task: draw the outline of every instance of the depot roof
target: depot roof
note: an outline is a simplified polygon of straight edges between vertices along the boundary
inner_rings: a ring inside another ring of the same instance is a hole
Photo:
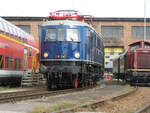
[[[109,18],[111,17],[105,18],[96,17],[95,16],[94,21],[100,21],[115,22],[144,22],[144,18],[118,18],[120,17],[116,18]],[[9,21],[42,21],[46,19],[46,17],[25,17],[11,16],[5,16],[1,17]],[[146,18],[146,21],[149,22],[150,22],[150,18]]]

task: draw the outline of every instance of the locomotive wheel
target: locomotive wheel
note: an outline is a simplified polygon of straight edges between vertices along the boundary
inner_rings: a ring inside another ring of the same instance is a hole
[[[88,84],[89,84],[90,87],[91,85],[91,81],[90,80]]]
[[[52,88],[52,83],[50,82],[49,81],[47,85],[49,90],[53,89]]]
[[[82,83],[82,87],[85,87],[84,84],[85,83]]]
[[[94,82],[92,81],[91,83],[93,87],[94,83]]]
[[[79,87],[78,86],[78,79],[76,77],[75,82],[75,88]]]
[[[93,86],[93,81],[90,81],[90,86]]]
[[[134,81],[131,80],[130,83],[131,86],[135,86]]]
[[[73,81],[73,86],[74,88],[78,88],[78,81],[77,76]]]
[[[85,82],[85,87],[88,87],[88,82]]]
[[[62,89],[62,85],[60,84],[55,85],[57,86],[57,89]]]

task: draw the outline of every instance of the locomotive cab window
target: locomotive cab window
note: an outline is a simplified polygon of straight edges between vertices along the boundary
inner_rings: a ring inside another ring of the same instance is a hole
[[[46,32],[45,41],[56,41],[56,29],[47,29]]]
[[[149,44],[145,44],[145,48],[150,48],[150,45]]]
[[[101,45],[101,41],[97,36],[97,48],[100,49]]]
[[[134,50],[141,47],[139,46],[141,45],[133,45],[135,46],[131,46],[130,50]]]
[[[58,29],[58,41],[64,41],[65,34],[65,30],[63,29]]]
[[[65,40],[70,41],[79,41],[79,36],[78,29],[67,29],[67,39]]]

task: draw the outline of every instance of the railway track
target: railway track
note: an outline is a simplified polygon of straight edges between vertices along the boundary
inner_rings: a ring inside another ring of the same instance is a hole
[[[45,89],[41,89],[39,90],[32,90],[20,91],[10,92],[0,93],[0,103],[4,103],[11,102],[13,103],[19,100],[22,100],[21,97],[24,97],[26,94],[28,98],[30,94],[31,95],[38,94],[42,92],[47,92],[47,90]]]
[[[121,94],[110,98],[108,99],[104,99],[93,102],[91,102],[84,104],[80,105],[65,109],[63,109],[59,111],[53,112],[54,113],[61,113],[72,112],[76,112],[81,111],[79,110],[83,108],[84,109],[85,109],[89,107],[90,105],[90,108],[94,109],[93,110],[99,106],[106,105],[104,104],[108,101],[116,101],[129,95],[134,93],[139,89],[137,87],[132,90],[126,93]]]
[[[37,89],[39,90],[34,89],[36,90],[32,90],[18,91],[8,92],[0,93],[0,98],[8,97],[13,96],[21,95],[33,93],[37,93],[43,91],[48,91],[45,89]]]
[[[150,103],[146,105],[140,109],[135,112],[136,113],[150,113]]]
[[[4,93],[0,93],[0,101],[1,105],[3,103],[14,103],[18,101],[20,101],[32,99],[36,99],[50,96],[53,96],[57,94],[60,95],[58,94],[63,94],[75,92],[84,90],[89,89],[94,87],[87,87],[89,88],[85,88],[71,89],[64,90],[54,91],[47,91],[46,89],[36,90],[23,91],[13,92]]]

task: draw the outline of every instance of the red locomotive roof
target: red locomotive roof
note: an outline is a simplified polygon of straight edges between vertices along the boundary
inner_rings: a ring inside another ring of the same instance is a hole
[[[129,45],[130,49],[129,47],[129,50],[142,49],[143,49],[147,46],[149,46],[150,48],[150,43],[146,41],[137,41],[139,42],[135,42]]]
[[[46,18],[48,19],[45,20],[49,21],[54,20],[75,20],[82,21],[92,24],[93,28],[94,27],[93,18],[91,15],[83,15],[79,14],[79,12],[75,10],[57,10],[59,11],[51,12],[50,11],[50,16]]]
[[[80,20],[80,21],[84,20],[84,16],[81,16],[78,11],[72,10],[59,10],[55,12],[50,12],[50,16],[47,18],[50,20],[62,20],[69,19]]]
[[[144,42],[146,44],[150,44],[150,42],[144,41],[137,41],[139,42],[134,42],[134,43],[127,45],[130,46],[140,44],[142,42]]]

